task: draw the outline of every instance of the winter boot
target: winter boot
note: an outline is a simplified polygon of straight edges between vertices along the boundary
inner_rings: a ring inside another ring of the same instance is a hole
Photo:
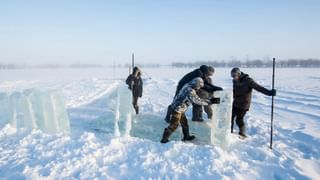
[[[244,126],[240,126],[239,130],[240,128],[239,135],[245,138],[246,137],[247,137],[245,133],[245,126],[243,125]]]
[[[168,139],[172,132],[167,128],[165,128],[163,134],[162,138],[160,142],[162,143],[166,143],[169,142],[169,139]]]
[[[196,138],[195,137],[195,136],[189,134],[189,127],[184,127],[182,128],[184,139],[183,137],[183,141],[190,141]]]

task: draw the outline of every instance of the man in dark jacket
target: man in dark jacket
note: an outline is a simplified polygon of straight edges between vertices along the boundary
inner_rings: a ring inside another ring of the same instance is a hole
[[[256,83],[253,79],[249,77],[249,75],[242,72],[241,72],[239,68],[233,68],[231,71],[231,76],[233,79],[233,103],[232,112],[231,129],[231,133],[233,133],[234,119],[236,119],[236,123],[239,128],[239,135],[244,138],[246,137],[245,130],[244,116],[249,109],[251,104],[252,93],[252,89],[258,90],[257,91],[269,96],[275,96],[276,94],[276,90],[272,89],[273,90],[269,90],[263,87]]]
[[[140,98],[142,97],[143,89],[143,82],[141,76],[141,71],[138,67],[134,67],[132,74],[129,75],[126,80],[126,84],[130,87],[128,88],[132,91],[133,99],[133,106],[136,112],[136,114],[139,114],[138,98]]]
[[[196,69],[193,71],[185,75],[178,83],[178,84],[175,95],[176,96],[183,86],[189,82],[193,79],[199,77],[204,81],[204,86],[200,89],[202,90],[212,94],[214,91],[223,90],[221,87],[214,86],[212,83],[210,76],[212,76],[214,72],[214,68],[211,66],[203,65],[199,67],[201,68]],[[197,121],[201,121],[202,117],[202,105],[194,106],[193,104],[193,115],[192,120]],[[173,110],[169,104],[167,111],[166,118],[165,116],[165,121],[169,123],[170,121],[170,116]]]

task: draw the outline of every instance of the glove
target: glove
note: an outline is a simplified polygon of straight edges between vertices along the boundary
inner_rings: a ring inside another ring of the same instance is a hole
[[[210,99],[210,102],[213,104],[220,104],[220,98],[214,98]]]
[[[276,96],[276,91],[277,90],[274,89],[270,90],[270,96]]]
[[[216,91],[223,91],[223,88],[219,87],[217,87]]]

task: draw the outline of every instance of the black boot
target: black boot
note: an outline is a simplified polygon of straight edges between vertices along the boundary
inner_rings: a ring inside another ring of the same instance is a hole
[[[172,132],[167,128],[165,128],[163,134],[162,138],[160,142],[162,143],[166,143],[169,142],[169,139],[168,139]]]
[[[247,137],[245,133],[245,126],[244,125],[239,127],[240,131],[239,130],[239,135],[245,138],[246,137]]]
[[[196,138],[195,137],[195,136],[189,134],[189,127],[184,127],[182,128],[184,139],[183,137],[183,141],[190,141]]]

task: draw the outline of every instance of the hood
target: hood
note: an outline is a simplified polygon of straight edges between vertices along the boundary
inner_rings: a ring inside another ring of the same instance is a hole
[[[249,77],[249,75],[242,72],[241,73],[239,81],[240,80],[241,81]]]

